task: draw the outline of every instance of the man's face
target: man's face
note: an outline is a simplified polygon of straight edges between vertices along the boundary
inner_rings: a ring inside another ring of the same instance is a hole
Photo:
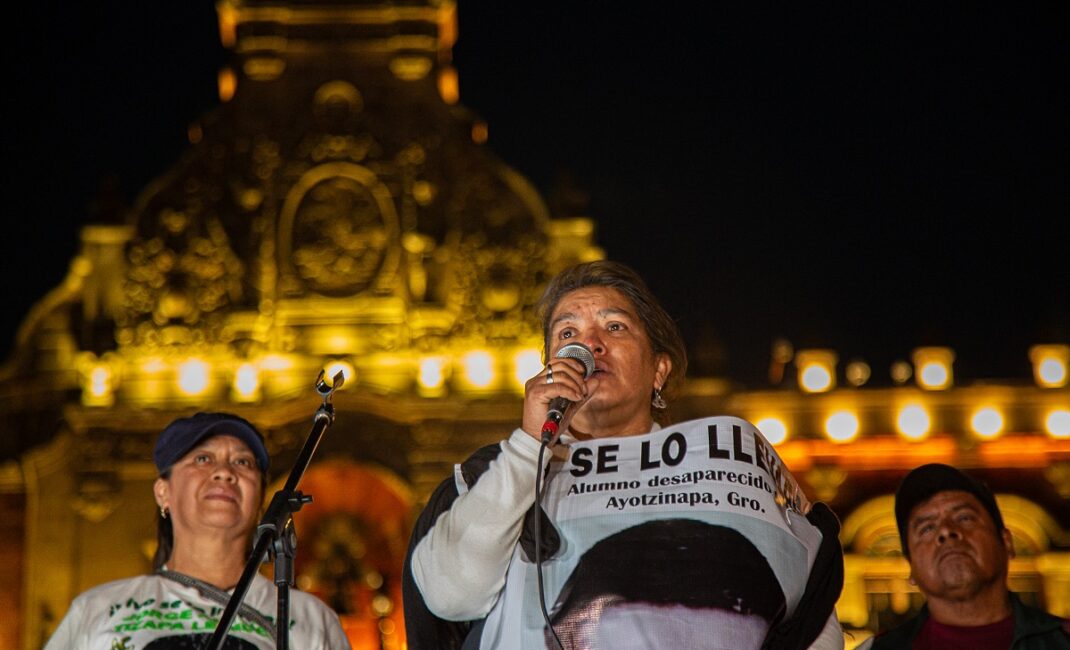
[[[1009,558],[1013,556],[1013,548],[1009,531],[997,531],[993,519],[978,499],[973,494],[963,491],[953,490],[938,493],[915,507],[909,515],[907,540],[910,552],[911,577],[927,598],[957,602],[968,601],[986,589],[1005,588]]]

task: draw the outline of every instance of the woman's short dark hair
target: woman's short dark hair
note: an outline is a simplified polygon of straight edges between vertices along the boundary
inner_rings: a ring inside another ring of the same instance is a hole
[[[648,336],[655,354],[666,354],[672,362],[671,371],[662,389],[663,396],[670,400],[681,380],[686,375],[687,359],[685,345],[675,322],[664,309],[639,275],[631,268],[621,263],[607,260],[601,260],[573,266],[561,272],[551,280],[539,302],[538,307],[544,338],[544,357],[549,360],[550,348],[551,322],[554,310],[559,302],[566,294],[579,289],[592,286],[608,287],[618,290],[632,302]]]

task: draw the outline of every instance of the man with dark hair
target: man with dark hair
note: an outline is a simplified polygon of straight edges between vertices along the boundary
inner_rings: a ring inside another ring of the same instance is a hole
[[[941,464],[928,464],[912,470],[902,481],[896,494],[895,513],[904,557],[910,562],[911,580],[926,597],[926,605],[915,618],[864,643],[860,648],[877,650],[915,648],[987,650],[1070,648],[1069,626],[1067,621],[1023,604],[1007,585],[1009,559],[1014,556],[1012,538],[992,493],[986,486],[955,468]]]

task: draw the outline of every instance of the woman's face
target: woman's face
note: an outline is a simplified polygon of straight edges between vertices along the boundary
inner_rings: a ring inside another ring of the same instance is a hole
[[[173,523],[176,544],[183,536],[205,533],[231,532],[236,536],[245,536],[254,527],[261,502],[261,474],[253,453],[244,442],[235,437],[223,434],[204,439],[173,465],[168,479],[157,479],[154,489],[158,505],[169,510]]]
[[[551,316],[549,350],[552,358],[563,345],[579,342],[587,345],[594,354],[595,371],[587,382],[590,398],[574,415],[573,426],[600,436],[599,426],[641,420],[649,427],[652,390],[662,387],[671,369],[671,362],[666,354],[654,354],[649,338],[632,302],[620,291],[612,287],[592,286],[568,292],[556,305]]]

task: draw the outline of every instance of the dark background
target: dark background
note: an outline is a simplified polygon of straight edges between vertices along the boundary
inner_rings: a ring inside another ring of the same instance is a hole
[[[982,8],[969,3],[836,3],[788,9],[755,3],[459,2],[460,37],[454,51],[463,103],[489,121],[491,149],[535,183],[545,196],[567,183],[586,191],[599,243],[611,257],[636,267],[679,321],[701,365],[753,386],[764,382],[771,341],[781,335],[799,347],[828,347],[870,361],[877,383],[887,383],[889,364],[922,344],[954,347],[957,380],[1030,378],[1027,348],[1037,342],[1070,342],[1070,91],[1070,10],[1061,2]],[[108,192],[130,203],[147,182],[167,169],[185,147],[186,125],[217,104],[216,73],[224,62],[212,3],[52,2],[23,5],[25,15],[6,29],[5,229],[0,252],[6,303],[0,325],[0,356],[9,353],[15,330],[34,302],[59,283],[76,248],[78,228],[89,221]]]

